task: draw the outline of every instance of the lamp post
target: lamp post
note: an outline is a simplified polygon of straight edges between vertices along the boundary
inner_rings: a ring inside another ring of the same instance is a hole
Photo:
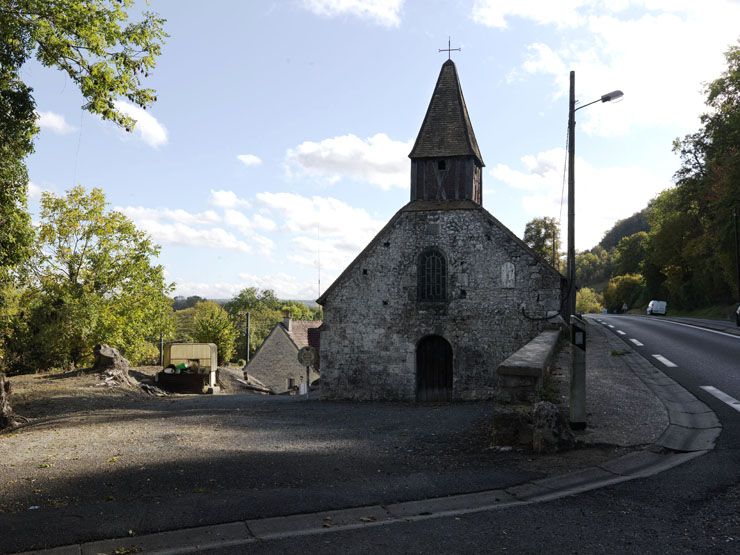
[[[568,124],[568,240],[567,261],[569,289],[566,307],[567,313],[565,320],[569,322],[570,316],[575,314],[576,301],[575,272],[575,239],[574,235],[575,207],[575,174],[574,170],[575,148],[575,112],[586,107],[598,102],[606,102],[623,97],[623,92],[619,90],[612,91],[589,103],[576,107],[575,94],[575,71],[570,71],[569,111]]]
[[[574,169],[575,151],[575,111],[598,102],[607,102],[624,96],[621,90],[616,90],[602,96],[596,100],[582,105],[576,108],[575,93],[575,71],[570,71],[570,82],[568,132],[568,241],[567,260],[569,285],[568,290],[566,323],[570,325],[573,354],[571,366],[569,410],[571,428],[575,430],[582,430],[586,428],[586,322],[575,315],[576,310],[575,261],[575,240],[574,236],[575,208],[575,173]]]

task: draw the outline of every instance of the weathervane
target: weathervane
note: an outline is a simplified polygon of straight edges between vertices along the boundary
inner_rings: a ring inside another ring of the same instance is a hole
[[[438,52],[448,52],[448,60],[451,59],[451,52],[454,51],[461,51],[461,48],[457,48],[453,49],[451,47],[450,37],[448,35],[448,48],[446,49],[438,49]]]

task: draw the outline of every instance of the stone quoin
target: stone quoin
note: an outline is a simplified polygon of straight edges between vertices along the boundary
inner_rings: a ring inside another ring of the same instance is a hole
[[[317,301],[325,310],[321,334],[321,396],[326,399],[439,401],[492,398],[497,392],[497,366],[546,327],[544,317],[560,311],[564,277],[482,207],[482,171],[484,166],[465,103],[454,62],[447,60],[443,65],[422,126],[411,153],[410,199]]]

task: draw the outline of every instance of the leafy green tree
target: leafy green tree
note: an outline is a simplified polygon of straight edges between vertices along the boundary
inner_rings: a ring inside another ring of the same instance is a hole
[[[649,212],[650,208],[649,206],[627,218],[617,221],[610,230],[605,233],[602,239],[599,243],[599,246],[607,250],[613,250],[622,238],[643,231],[647,232],[650,228],[649,221]]]
[[[541,218],[535,218],[526,224],[523,238],[524,242],[545,260],[549,262],[554,268],[559,269],[559,253],[561,248],[560,237],[560,230],[559,225],[556,219],[551,217],[545,217]]]
[[[613,256],[607,250],[598,245],[589,251],[580,252],[576,253],[576,281],[581,286],[594,286],[605,283],[611,277],[613,265]]]
[[[0,133],[0,267],[16,264],[30,256],[30,219],[26,211],[27,175],[23,160],[33,149],[33,138],[37,131],[33,90],[24,82],[23,65],[34,56],[42,65],[62,70],[79,89],[86,101],[83,108],[130,130],[135,126],[134,120],[116,108],[115,101],[123,97],[144,109],[156,99],[154,91],[141,85],[141,81],[154,67],[166,34],[163,29],[164,20],[146,11],[139,22],[128,21],[128,10],[134,5],[132,0],[3,0],[0,4]]]
[[[217,303],[210,301],[201,301],[194,308],[192,337],[196,342],[215,343],[218,349],[218,356],[219,364],[231,360],[234,353],[235,342],[238,334],[226,310]]]
[[[590,288],[582,288],[577,291],[576,298],[576,312],[583,314],[588,314],[601,313],[603,309],[603,297]]]
[[[646,256],[648,234],[644,230],[622,238],[617,245],[615,255],[615,270],[618,275],[641,272]]]
[[[312,320],[321,319],[321,308],[311,309],[302,302],[279,300],[271,289],[261,290],[253,287],[249,287],[242,290],[226,304],[226,309],[239,332],[240,339],[238,340],[237,351],[240,357],[246,358],[245,351],[244,330],[246,330],[246,314],[250,313],[250,357],[257,350],[274,326],[284,318],[285,314],[296,320]]]
[[[122,213],[114,211],[107,212],[104,194],[99,188],[87,192],[83,187],[74,187],[62,198],[46,192],[42,195],[40,221],[36,241],[38,250],[31,262],[32,283],[25,293],[27,312],[24,321],[16,322],[16,345],[26,352],[16,357],[28,369],[74,366],[91,361],[95,343],[108,343],[117,347],[133,362],[154,357],[159,333],[170,334],[172,328],[171,305],[167,296],[172,287],[164,282],[162,266],[151,264],[151,258],[158,255],[160,249]]]
[[[644,289],[644,281],[642,276],[638,274],[628,274],[614,277],[610,279],[604,292],[603,299],[607,309],[611,312],[620,312],[625,305],[629,309],[636,305],[641,299]]]

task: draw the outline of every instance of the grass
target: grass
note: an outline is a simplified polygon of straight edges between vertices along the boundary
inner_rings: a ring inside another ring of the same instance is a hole
[[[715,305],[693,310],[672,310],[669,305],[669,316],[677,316],[726,320],[734,320],[734,312],[736,308],[737,304],[732,304],[730,305]]]

